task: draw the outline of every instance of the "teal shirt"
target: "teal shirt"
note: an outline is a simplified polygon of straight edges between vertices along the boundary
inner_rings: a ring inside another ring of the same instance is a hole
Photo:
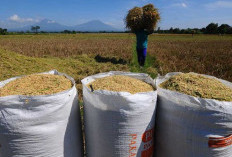
[[[146,31],[142,30],[140,31],[135,32],[137,40],[137,46],[136,47],[140,49],[147,48],[148,42],[148,35],[151,34]]]

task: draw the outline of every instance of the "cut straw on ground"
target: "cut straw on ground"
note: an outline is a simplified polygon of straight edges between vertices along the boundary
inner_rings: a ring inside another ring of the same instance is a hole
[[[91,90],[91,85],[94,90],[105,90],[119,92],[128,92],[132,94],[143,92],[147,92],[154,91],[154,88],[149,84],[147,84],[147,83],[137,79],[131,77],[119,75],[113,75],[115,76],[110,76],[98,79],[97,79],[93,82],[87,85]]]
[[[19,95],[33,96],[40,95],[48,95],[57,93],[70,89],[72,86],[72,82],[64,76],[48,74],[32,74],[34,75],[30,75],[22,77],[10,82],[0,89],[0,96]]]
[[[222,83],[218,80],[213,78],[209,78],[205,76],[200,75],[191,73],[188,73],[184,74],[179,74],[172,77],[168,80],[162,83],[160,86],[162,88],[183,93],[189,95],[202,98],[213,99],[221,101],[232,101],[232,89],[228,87]]]

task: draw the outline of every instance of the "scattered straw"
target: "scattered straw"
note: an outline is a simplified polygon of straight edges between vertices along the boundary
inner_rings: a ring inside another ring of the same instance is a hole
[[[34,75],[29,75],[15,80],[10,82],[7,84],[2,88],[0,88],[0,96],[17,95],[26,95],[28,96],[45,95],[53,94],[64,91],[71,88],[72,86],[72,82],[64,76],[48,74],[32,74]]]
[[[221,101],[232,101],[232,89],[228,87],[219,81],[215,79],[206,77],[201,75],[189,73],[185,73],[187,74],[182,74],[176,75],[172,77],[168,80],[164,82],[159,86],[162,88],[168,89],[170,90],[179,92],[193,96],[203,98],[213,99]]]
[[[131,77],[119,75],[112,75],[114,76],[110,76],[98,79],[95,81],[87,85],[90,89],[92,84],[93,89],[96,90],[104,90],[120,92],[128,92],[132,94],[138,93],[141,92],[145,92],[154,91],[154,89],[151,85],[146,83],[142,81]]]

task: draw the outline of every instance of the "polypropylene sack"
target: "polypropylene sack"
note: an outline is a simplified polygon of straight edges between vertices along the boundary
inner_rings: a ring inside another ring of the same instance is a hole
[[[86,85],[98,78],[114,75],[121,75],[128,76],[142,80],[154,86],[156,85],[153,80],[146,74],[119,72],[110,72],[106,73],[102,73],[88,77],[82,80],[83,86],[84,112],[84,119],[86,142],[86,149],[87,157],[152,157],[153,151],[153,136],[155,120],[155,114],[157,99],[157,92],[155,91],[133,94],[126,92],[117,92],[102,90],[91,91]]]
[[[211,99],[204,99],[191,96],[177,92],[163,89],[158,86],[163,82],[168,79],[172,76],[179,73],[170,73],[163,77],[158,77],[157,82],[158,97],[157,112],[156,125],[155,144],[155,153],[156,157],[232,157],[232,102],[227,102],[219,101]],[[226,81],[218,79],[227,86],[232,88],[232,84]],[[216,79],[215,77],[204,75],[205,76]]]
[[[82,143],[81,132],[80,117],[77,92],[74,80],[70,77],[56,71],[50,71],[45,74],[64,75],[73,82],[73,87],[70,89],[53,95],[31,96],[22,96],[18,95],[10,96],[0,97],[0,157],[82,157]],[[20,77],[15,77],[0,83],[0,88],[11,81],[12,81]]]

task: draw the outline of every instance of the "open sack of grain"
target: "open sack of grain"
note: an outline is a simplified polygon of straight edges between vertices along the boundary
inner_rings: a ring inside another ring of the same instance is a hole
[[[77,92],[73,78],[54,70],[49,72],[44,73],[12,78],[5,81],[0,82],[0,156],[3,157],[77,157],[82,157],[82,143],[80,117]]]
[[[88,157],[114,157],[137,156],[143,156],[150,157],[153,153],[153,136],[155,120],[155,115],[157,95],[155,88],[155,84],[152,78],[150,78],[147,74],[124,72],[109,72],[107,73],[102,73],[88,77],[82,80],[83,88],[84,112],[84,118],[86,142],[86,152]]]
[[[163,77],[158,77],[157,81],[158,101],[157,110],[155,142],[155,155],[159,157],[231,157],[232,151],[232,83],[210,76],[193,73],[189,73],[185,74],[181,73],[170,73]]]
[[[128,13],[125,19],[126,26],[127,28],[132,30],[132,32],[140,31],[146,29],[144,30],[152,31],[156,28],[157,24],[160,20],[161,19],[160,16],[158,9],[152,4],[149,4],[142,7],[143,8],[137,7],[135,7],[128,11]]]

